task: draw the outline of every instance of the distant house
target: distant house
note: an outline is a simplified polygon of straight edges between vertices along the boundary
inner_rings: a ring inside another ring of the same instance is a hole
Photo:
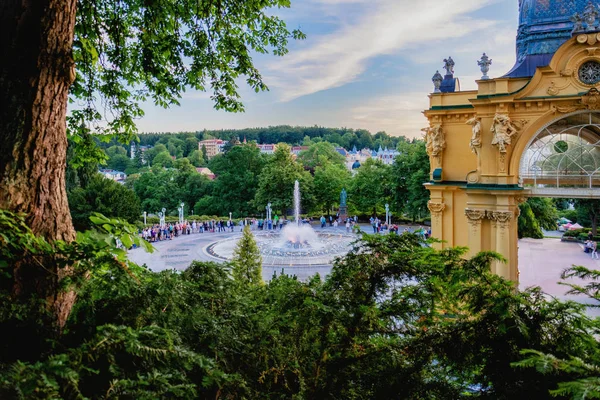
[[[209,180],[213,180],[217,177],[216,176],[209,168],[203,167],[199,167],[195,170],[200,174],[206,176]]]
[[[136,142],[132,140],[130,148],[130,157],[132,160],[135,159],[138,149],[141,153],[141,160],[144,165],[146,163],[145,162],[143,154],[148,150],[152,148],[154,146],[146,145],[138,146]]]
[[[276,144],[257,144],[257,146],[262,154],[273,154],[275,150],[276,146]]]
[[[300,152],[308,150],[309,146],[293,146],[291,149],[291,153],[297,156],[301,153]]]
[[[107,178],[122,184],[124,184],[127,176],[124,172],[114,170],[110,169],[100,169],[99,172]]]
[[[336,147],[335,149],[338,153],[344,157],[346,157],[350,154],[349,153],[345,148],[341,147]]]
[[[200,152],[204,146],[206,149],[206,154],[208,159],[209,159],[223,152],[223,147],[228,143],[220,139],[209,139],[205,140],[199,142],[199,148]]]

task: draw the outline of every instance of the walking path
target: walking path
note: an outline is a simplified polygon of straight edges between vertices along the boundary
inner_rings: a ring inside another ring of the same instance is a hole
[[[564,300],[573,300],[586,303],[590,301],[582,296],[565,295],[569,288],[558,283],[563,270],[573,265],[579,265],[594,269],[600,269],[600,261],[591,259],[590,255],[583,252],[583,246],[577,243],[563,242],[558,239],[546,238],[544,239],[523,239],[519,241],[519,288],[524,289],[531,286],[540,286],[544,292]],[[209,233],[201,233],[181,236],[170,240],[154,243],[155,253],[147,253],[141,249],[130,250],[130,259],[140,265],[145,264],[153,271],[160,271],[169,269],[182,270],[188,267],[193,260],[206,261],[220,261],[205,253],[206,247],[217,241],[242,235],[238,226],[235,232]],[[328,274],[331,266],[263,266],[263,278],[268,281],[275,273],[279,274],[283,272],[291,275],[295,275],[302,281],[317,273],[323,276]],[[345,228],[341,227],[336,228],[328,227],[323,231],[336,231],[345,232]],[[369,232],[370,225],[363,225],[362,229]],[[591,314],[600,315],[600,310],[592,310]],[[316,231],[322,231],[317,226]]]
[[[545,293],[564,300],[572,300],[587,304],[592,302],[584,296],[565,295],[569,287],[558,283],[562,272],[566,269],[574,265],[600,270],[600,261],[591,259],[590,254],[583,253],[583,246],[577,243],[569,242],[562,242],[558,239],[548,238],[544,239],[519,239],[519,288],[523,289],[533,286],[540,286]],[[590,308],[588,314],[600,317],[600,310]],[[570,279],[565,282],[583,284],[584,282],[578,279]]]

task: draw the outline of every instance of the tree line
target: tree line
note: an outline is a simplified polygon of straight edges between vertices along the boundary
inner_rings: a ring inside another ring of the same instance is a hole
[[[273,211],[281,215],[291,215],[294,181],[299,180],[301,187],[302,213],[331,215],[338,211],[341,189],[347,189],[349,212],[353,215],[384,217],[386,203],[397,218],[419,219],[427,215],[426,203],[429,195],[423,185],[429,178],[429,161],[422,141],[402,138],[397,147],[400,153],[393,165],[387,165],[376,159],[369,159],[352,174],[347,167],[345,157],[337,152],[334,145],[328,142],[314,142],[296,158],[290,151],[290,147],[281,142],[273,155],[262,154],[253,143],[230,146],[224,153],[205,161],[197,147],[187,145],[187,141],[163,137],[153,148],[131,159],[123,145],[112,145],[105,149],[107,167],[122,170],[129,174],[124,188],[112,181],[100,186],[101,178],[75,179],[85,171],[94,172],[92,168],[81,168],[69,174],[69,196],[72,213],[79,227],[85,226],[85,215],[100,210],[110,216],[125,218],[131,222],[138,220],[141,211],[153,214],[165,207],[169,215],[176,215],[180,203],[185,202],[185,215],[228,216],[230,212],[234,217],[263,216],[266,204],[271,202]],[[196,171],[198,166],[206,166],[217,176],[213,181]],[[109,193],[121,193],[112,200]],[[119,205],[111,208],[112,201],[119,201]],[[122,212],[128,206],[130,212]]]

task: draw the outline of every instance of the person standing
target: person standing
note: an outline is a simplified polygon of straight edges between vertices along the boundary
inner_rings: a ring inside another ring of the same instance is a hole
[[[594,259],[599,259],[599,257],[597,251],[597,243],[596,241],[592,241],[591,244],[592,248],[591,246],[592,251],[591,258]]]
[[[324,216],[322,215],[320,219],[321,224],[321,228],[324,228],[326,223],[326,220]]]

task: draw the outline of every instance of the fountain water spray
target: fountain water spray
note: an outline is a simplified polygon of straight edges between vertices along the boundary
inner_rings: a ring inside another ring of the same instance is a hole
[[[303,224],[300,214],[301,212],[301,196],[299,183],[296,179],[294,186],[294,217],[295,223],[291,223],[286,226],[282,232],[281,237],[281,246],[284,247],[298,249],[319,246],[321,243],[317,234],[309,224]]]
[[[300,212],[300,200],[301,202],[300,193],[300,189],[298,180],[295,181],[294,190],[294,214],[296,225],[301,225]]]

